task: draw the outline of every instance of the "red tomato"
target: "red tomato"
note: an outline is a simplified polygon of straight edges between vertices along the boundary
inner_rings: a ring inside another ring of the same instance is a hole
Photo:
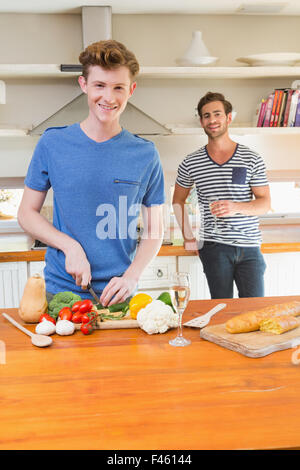
[[[59,313],[59,318],[62,320],[67,320],[71,321],[72,317],[72,312],[70,308],[69,307],[65,307],[61,309]]]
[[[72,316],[71,322],[72,320],[72,322],[77,324],[82,323],[82,314],[78,313],[80,312],[75,312]]]
[[[81,304],[82,304],[82,300],[78,301],[76,301],[73,305],[71,309],[72,312],[74,313],[78,311]]]
[[[93,304],[91,300],[90,299],[87,299],[83,300],[79,308],[79,312],[83,314],[83,313],[90,312],[92,310],[93,306]]]
[[[82,333],[86,335],[87,335],[91,334],[93,330],[93,326],[90,324],[82,324],[80,330],[81,328]]]
[[[43,319],[50,321],[55,324],[56,324],[55,319],[48,314],[42,314],[39,320],[40,323],[41,321],[42,323]]]
[[[96,315],[92,312],[87,312],[82,315],[82,323],[86,324],[87,323],[88,323],[94,319],[95,319]]]

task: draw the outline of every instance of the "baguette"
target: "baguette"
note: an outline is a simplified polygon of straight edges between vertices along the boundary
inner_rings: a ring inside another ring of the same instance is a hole
[[[281,334],[287,331],[289,331],[300,326],[300,320],[294,316],[290,315],[282,315],[282,316],[265,319],[260,322],[260,330],[264,332],[272,333],[277,334]]]
[[[226,329],[229,333],[243,333],[248,332],[255,331],[260,329],[260,322],[265,319],[270,318],[276,317],[284,315],[289,315],[296,316],[300,315],[300,301],[289,302],[280,304],[272,305],[258,310],[250,311],[244,313],[236,316],[228,320],[225,325]]]

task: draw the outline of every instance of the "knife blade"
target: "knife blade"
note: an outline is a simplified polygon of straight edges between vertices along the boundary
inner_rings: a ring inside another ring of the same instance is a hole
[[[100,299],[99,298],[94,291],[90,283],[87,284],[87,289],[93,297],[97,303],[101,305]]]

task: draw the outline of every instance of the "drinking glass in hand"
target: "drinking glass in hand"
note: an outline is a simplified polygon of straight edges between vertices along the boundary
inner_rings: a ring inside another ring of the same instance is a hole
[[[212,207],[211,207],[213,203],[219,200],[219,198],[215,196],[211,196],[206,199],[208,199],[210,212],[212,213]],[[216,216],[213,214],[212,214],[214,218],[214,224],[213,233],[218,233],[217,216]]]
[[[170,293],[172,302],[179,316],[178,330],[177,335],[174,339],[168,342],[173,346],[186,346],[192,342],[183,337],[182,330],[182,316],[185,309],[189,300],[190,294],[190,278],[189,274],[185,273],[172,273],[170,280]]]

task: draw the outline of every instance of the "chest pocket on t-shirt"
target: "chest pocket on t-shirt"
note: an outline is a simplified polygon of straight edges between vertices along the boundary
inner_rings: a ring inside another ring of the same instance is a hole
[[[133,180],[121,179],[116,178],[115,180],[114,178],[114,187],[117,194],[127,196],[131,201],[135,199],[137,196],[139,192],[140,186],[140,182],[138,181]]]
[[[241,185],[246,183],[247,169],[246,167],[233,167],[232,170],[232,184],[239,184]]]

